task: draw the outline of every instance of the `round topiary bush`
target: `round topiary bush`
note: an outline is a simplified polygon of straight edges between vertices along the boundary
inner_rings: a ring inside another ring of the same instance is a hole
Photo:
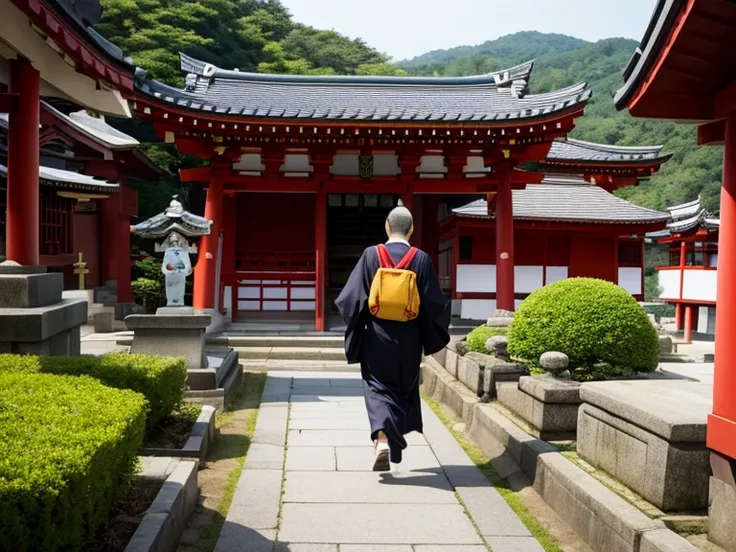
[[[628,292],[613,283],[601,280],[585,278],[573,278],[548,285],[531,294],[518,308],[508,333],[510,355],[536,366],[542,354],[549,351],[558,351],[566,354],[570,361],[570,371],[573,378],[581,380],[606,379],[641,372],[651,372],[657,368],[659,360],[659,346],[657,332],[644,310]]]

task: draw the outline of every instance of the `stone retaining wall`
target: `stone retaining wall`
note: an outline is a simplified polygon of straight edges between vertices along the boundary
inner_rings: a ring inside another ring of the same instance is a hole
[[[435,362],[426,362],[422,367],[422,392],[446,406],[466,424],[470,436],[492,460],[499,474],[504,477],[520,472],[530,479],[535,490],[550,507],[596,552],[697,552],[697,548],[681,537],[666,528],[661,521],[651,519],[559,453],[553,446],[524,432],[492,405],[482,403],[477,396]]]

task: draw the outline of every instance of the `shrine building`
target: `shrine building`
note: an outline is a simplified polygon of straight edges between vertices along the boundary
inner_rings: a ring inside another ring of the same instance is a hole
[[[0,0],[0,112],[8,115],[0,119],[3,167],[0,171],[4,220],[4,257],[23,265],[49,265],[51,270],[68,270],[81,251],[90,263],[90,285],[116,281],[115,297],[120,302],[133,302],[130,286],[130,219],[136,212],[136,194],[125,182],[133,179],[157,180],[161,174],[139,150],[137,142],[109,127],[103,120],[104,115],[128,118],[131,114],[127,98],[133,91],[134,66],[121,50],[100,36],[92,27],[101,17],[102,7],[95,1],[81,3],[68,0]],[[92,243],[101,234],[99,246]]]
[[[715,332],[718,253],[719,219],[702,207],[699,199],[690,202],[668,208],[669,220],[666,229],[648,234],[647,238],[667,247],[669,253],[667,266],[657,267],[661,299],[674,305],[676,310],[676,330],[683,333],[684,342],[690,343],[693,338],[701,340],[713,340]]]
[[[71,109],[64,100],[57,109],[43,99],[40,104],[39,173],[39,262],[50,270],[64,273],[65,289],[79,289],[79,279],[73,272],[80,253],[86,269],[85,289],[103,288],[107,282],[116,282],[121,291],[122,302],[132,302],[130,287],[131,260],[130,251],[118,243],[128,235],[131,218],[137,216],[137,193],[130,184],[143,185],[160,180],[164,174],[140,149],[138,141],[108,125],[103,118],[92,117],[85,109],[64,114],[60,109]],[[0,258],[5,258],[8,116],[0,113]],[[120,247],[125,257],[116,255]]]
[[[384,240],[383,223],[387,212],[401,201],[415,216],[414,243],[427,251],[446,280],[461,283],[468,259],[458,259],[468,242],[455,232],[452,262],[448,263],[447,226],[472,227],[456,209],[481,197],[486,199],[486,232],[474,243],[471,261],[485,266],[480,289],[462,293],[485,293],[486,304],[467,305],[473,315],[490,315],[493,307],[514,311],[517,300],[532,288],[528,267],[535,267],[534,285],[545,283],[539,272],[571,265],[570,274],[635,279],[632,274],[618,268],[641,268],[641,240],[645,232],[664,227],[667,215],[637,208],[612,196],[610,192],[649,177],[668,159],[658,148],[614,148],[565,139],[592,94],[585,82],[551,93],[529,94],[528,84],[534,64],[530,62],[489,75],[452,78],[266,75],[225,70],[184,55],[180,56],[187,86],[180,91],[149,78],[143,69],[136,70],[133,116],[151,122],[163,141],[175,143],[180,153],[208,159],[209,166],[179,171],[183,182],[201,182],[207,189],[206,218],[213,220],[212,234],[203,238],[195,271],[194,308],[231,311],[235,316],[266,311],[314,312],[316,330],[325,330],[329,307],[365,246]],[[570,197],[569,185],[543,183],[546,174],[575,174],[575,185],[589,203],[579,205],[579,214],[589,208],[599,214],[567,221],[548,209],[549,221],[520,219],[518,232],[513,231],[517,198]],[[603,254],[595,241],[564,246],[572,231],[608,240]],[[545,264],[542,235],[548,235],[549,251],[569,251]],[[600,200],[624,209],[603,221]],[[616,260],[622,243],[633,236],[631,249],[624,248],[621,266]],[[641,295],[639,272],[630,290]],[[532,252],[526,250],[536,231],[539,236]],[[456,222],[440,221],[449,213]],[[461,288],[449,286],[456,298]]]
[[[713,387],[713,410],[708,419],[707,446],[711,451],[711,464],[714,478],[711,484],[711,503],[710,538],[723,547],[736,551],[736,541],[733,537],[733,505],[736,501],[736,368],[733,360],[736,356],[736,295],[733,284],[736,280],[736,78],[736,59],[733,54],[736,34],[736,3],[719,0],[658,0],[646,33],[624,73],[624,84],[615,96],[616,108],[628,110],[635,117],[668,119],[697,125],[698,145],[723,146],[724,160],[719,229],[717,285],[718,306],[715,329],[715,357]]]

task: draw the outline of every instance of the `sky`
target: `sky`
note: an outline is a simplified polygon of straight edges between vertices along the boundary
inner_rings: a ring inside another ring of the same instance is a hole
[[[370,0],[281,0],[297,21],[322,29],[332,29],[351,38],[362,38],[371,46],[399,61],[433,50],[450,48],[455,46],[479,44],[505,35],[527,30],[565,34],[591,41],[612,37],[623,37],[641,40],[657,0]]]

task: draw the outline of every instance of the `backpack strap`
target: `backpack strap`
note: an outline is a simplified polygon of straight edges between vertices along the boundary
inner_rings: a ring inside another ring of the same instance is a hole
[[[395,264],[393,259],[384,244],[380,244],[376,246],[380,268],[394,268]]]
[[[405,255],[401,260],[394,268],[401,269],[407,269],[413,260],[419,250],[415,247],[411,247]]]

